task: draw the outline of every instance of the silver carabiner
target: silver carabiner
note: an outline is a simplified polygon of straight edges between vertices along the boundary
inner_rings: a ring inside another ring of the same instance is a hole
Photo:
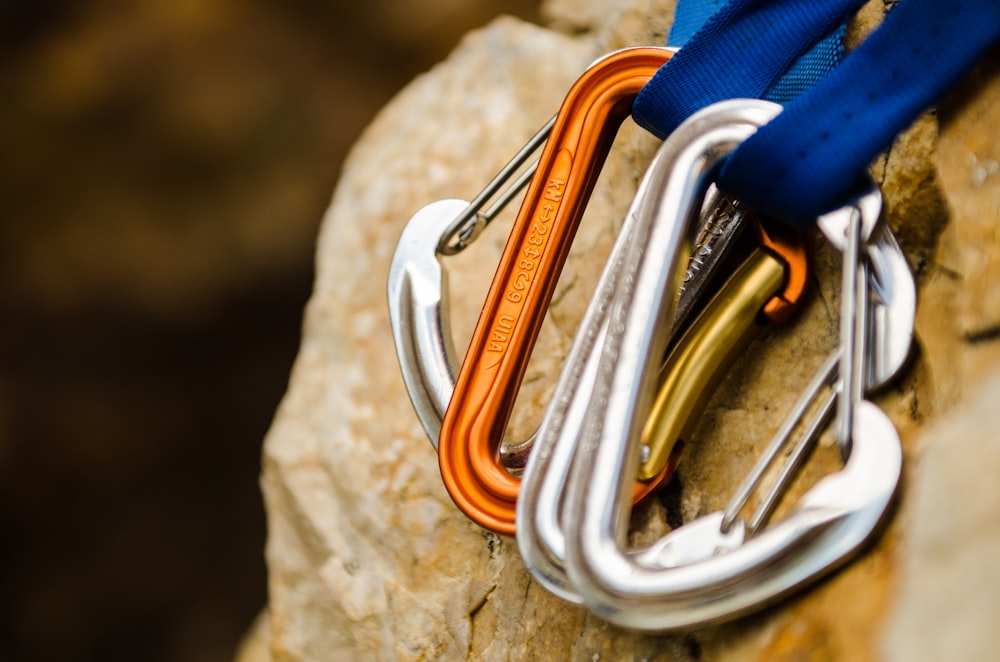
[[[634,244],[608,314],[613,321],[608,329],[579,446],[571,466],[562,517],[566,536],[566,566],[570,583],[597,614],[613,623],[642,630],[667,630],[701,625],[731,618],[767,603],[842,564],[870,535],[892,498],[900,475],[902,456],[898,437],[889,419],[875,406],[861,399],[856,405],[851,428],[853,444],[843,470],[827,477],[808,491],[790,516],[745,543],[742,525],[721,534],[723,512],[706,516],[673,532],[645,550],[630,552],[624,548],[630,506],[617,497],[639,461],[639,434],[650,403],[654,373],[649,361],[660,354],[665,342],[656,324],[670,309],[676,284],[676,262],[689,232],[688,220],[697,207],[707,174],[718,160],[777,112],[777,107],[767,102],[739,100],[717,104],[696,114],[668,139],[669,153],[661,163],[672,172],[656,212],[674,220],[647,224],[647,234]]]
[[[612,316],[619,299],[633,281],[641,263],[676,278],[684,245],[695,239],[694,218],[675,218],[659,212],[665,201],[681,195],[687,202],[705,193],[706,175],[713,162],[729,150],[704,145],[704,137],[720,130],[732,134],[728,142],[733,146],[775,115],[779,107],[774,104],[727,107],[726,112],[701,116],[696,126],[681,126],[661,147],[645,173],[582,322],[535,441],[535,448],[526,468],[517,507],[518,545],[524,562],[536,580],[549,591],[571,602],[583,601],[566,574],[567,545],[564,530],[567,524],[563,509],[568,478],[573,464],[577,461],[594,414],[607,403],[593,392],[600,372],[616,362],[617,357],[603,353],[611,323],[620,328],[622,321]],[[647,309],[654,322],[647,331],[658,336],[658,343],[643,356],[643,362],[658,365],[666,347],[669,328],[657,322],[675,315],[669,306],[675,301],[672,292],[658,299],[664,310]],[[677,255],[651,243],[652,235],[666,235],[677,247]],[[669,181],[674,172],[688,172],[689,179]],[[714,160],[701,160],[701,147],[707,148]],[[700,204],[691,207],[695,212],[708,208]],[[664,256],[673,261],[661,266]],[[654,371],[645,378],[655,381]],[[702,222],[705,214],[696,214]]]
[[[536,581],[552,593],[570,602],[581,603],[582,599],[568,581],[565,571],[565,541],[560,514],[564,487],[587,412],[596,379],[608,326],[608,313],[623,263],[637,238],[636,227],[643,215],[653,173],[661,170],[656,166],[662,159],[662,149],[657,152],[640,183],[584,315],[537,433],[533,451],[527,462],[517,505],[517,542],[522,559]]]
[[[442,420],[454,389],[457,360],[450,325],[447,274],[438,257],[458,254],[476,240],[489,223],[527,186],[537,167],[537,160],[517,176],[518,171],[544,144],[555,122],[554,116],[528,141],[471,202],[454,199],[436,201],[420,209],[407,223],[399,239],[390,265],[387,288],[391,328],[404,382],[413,407],[433,447],[437,450]],[[494,202],[484,211],[484,207],[495,198]]]

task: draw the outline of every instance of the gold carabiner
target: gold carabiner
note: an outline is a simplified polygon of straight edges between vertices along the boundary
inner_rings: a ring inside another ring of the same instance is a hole
[[[516,219],[485,302],[443,420],[439,438],[439,462],[444,484],[460,510],[484,528],[510,535],[514,533],[515,507],[520,480],[507,472],[499,460],[499,447],[532,349],[582,215],[619,125],[628,116],[633,98],[672,53],[664,48],[633,48],[615,52],[591,66],[573,86],[564,101]],[[635,483],[635,501],[652,491],[670,471],[666,466],[656,480]]]
[[[759,221],[754,223],[760,245],[738,268],[683,335],[670,353],[660,373],[661,386],[642,433],[643,443],[648,451],[638,471],[639,480],[649,480],[658,476],[669,463],[677,463],[680,447],[678,443],[688,433],[696,411],[701,411],[730,364],[741,354],[764,322],[781,323],[792,315],[804,292],[809,269],[809,249],[804,235],[782,228],[767,228]]]

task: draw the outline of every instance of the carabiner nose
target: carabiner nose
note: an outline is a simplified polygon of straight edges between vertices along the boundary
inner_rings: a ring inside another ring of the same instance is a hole
[[[560,110],[512,230],[471,341],[441,427],[439,442],[439,462],[445,486],[460,510],[483,527],[512,536],[515,526],[515,504],[520,482],[503,468],[498,457],[499,446],[534,344],[578,224],[619,124],[628,115],[632,99],[672,53],[663,48],[635,48],[616,52],[595,63],[570,90]],[[655,487],[654,483],[637,483],[632,493],[639,499]]]

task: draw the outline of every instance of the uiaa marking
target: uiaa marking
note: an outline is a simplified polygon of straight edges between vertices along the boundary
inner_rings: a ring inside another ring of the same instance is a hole
[[[495,352],[503,352],[510,338],[515,320],[514,316],[508,315],[501,315],[498,320],[492,331],[488,346],[488,351]]]

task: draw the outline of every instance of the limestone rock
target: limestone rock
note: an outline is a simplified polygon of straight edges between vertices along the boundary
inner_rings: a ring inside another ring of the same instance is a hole
[[[1000,424],[1000,413],[996,406],[1000,393],[1000,374],[996,374],[976,390],[967,401],[932,426],[920,443],[921,456],[906,519],[906,553],[902,561],[899,596],[887,628],[886,651],[888,660],[982,660],[994,658],[998,640],[995,625],[996,614],[1000,612],[1000,565],[997,561],[1000,544],[1000,484],[994,478],[1000,471],[1000,437],[992,433]]]
[[[900,513],[864,556],[816,586],[757,615],[685,635],[641,635],[620,630],[545,593],[524,570],[513,540],[483,532],[454,508],[439,478],[436,458],[409,405],[396,364],[385,303],[385,276],[396,239],[407,219],[424,204],[443,197],[471,197],[557,107],[565,91],[587,63],[609,48],[662,42],[673,3],[648,0],[602,3],[591,0],[555,0],[546,9],[555,26],[572,26],[575,37],[504,18],[467,37],[449,59],[412,83],[377,117],[348,160],[319,237],[316,286],[305,317],[302,346],[287,393],[265,445],[263,482],[270,525],[267,555],[270,572],[269,636],[273,659],[801,659],[873,659],[879,655],[883,627],[897,584],[912,574],[897,570],[910,553],[906,534],[913,523],[908,498],[934,477],[917,471],[923,428],[970,396],[987,375],[1000,370],[991,300],[979,305],[987,296],[994,244],[973,239],[994,236],[1000,180],[991,170],[1000,153],[1000,140],[989,132],[970,149],[971,132],[1000,121],[995,70],[982,67],[965,96],[951,105],[939,147],[933,114],[917,122],[875,166],[897,232],[920,278],[918,334],[922,351],[907,374],[878,400],[902,434],[909,483]],[[675,508],[685,521],[722,506],[812,373],[836,342],[840,265],[831,249],[818,247],[812,296],[796,322],[763,335],[721,385],[691,439],[672,494],[635,515],[636,535],[663,528],[664,510]],[[657,145],[654,139],[626,123],[604,169],[554,297],[511,423],[511,435],[522,436],[534,429],[636,183]],[[509,227],[509,219],[495,223],[473,247],[445,263],[452,276],[452,314],[459,348],[467,342]],[[826,441],[793,487],[792,498],[839,465],[837,454]],[[969,455],[955,475],[980,476]],[[878,20],[881,2],[866,7],[866,21]],[[909,631],[906,636],[918,641],[927,631]]]

